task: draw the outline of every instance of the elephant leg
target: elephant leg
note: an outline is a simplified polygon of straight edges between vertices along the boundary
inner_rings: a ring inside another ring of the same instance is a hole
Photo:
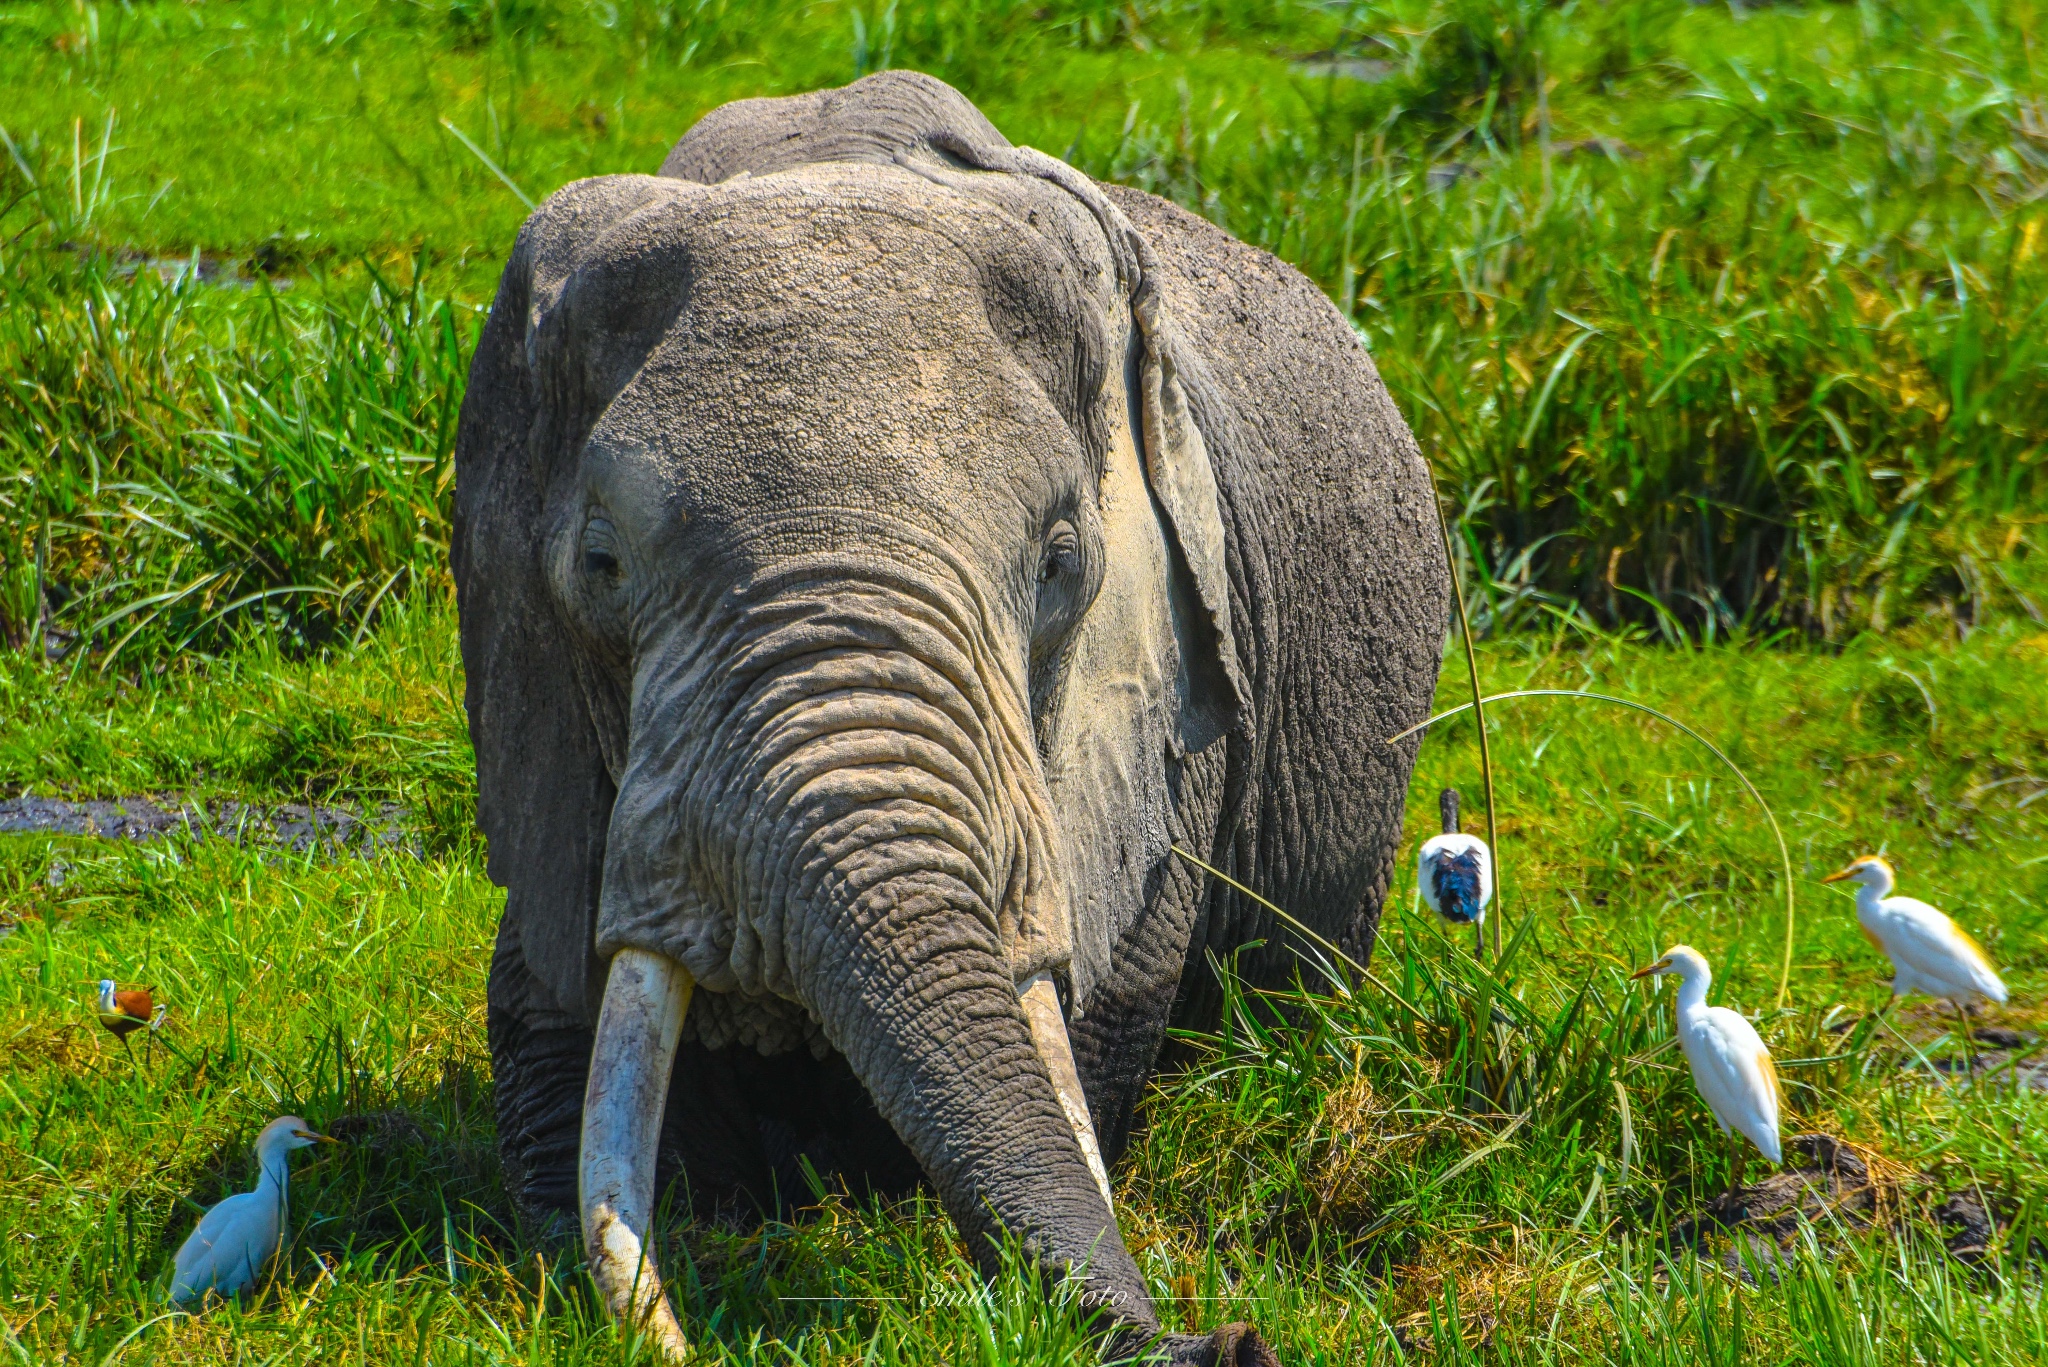
[[[821,1060],[802,1050],[765,1056],[745,1044],[708,1049],[694,1040],[681,1043],[672,1072],[662,1131],[656,1186],[665,1192],[685,1180],[689,1205],[706,1218],[788,1218],[815,1200],[805,1167],[827,1181],[840,1181],[857,1194],[905,1195],[922,1180],[916,1161],[882,1118],[842,1057],[834,1053]]]
[[[528,967],[515,923],[509,918],[500,926],[487,989],[487,1021],[501,1162],[508,1191],[523,1216],[544,1221],[576,1208],[576,1168],[582,1104],[594,1033],[580,1021],[558,1009]]]
[[[723,1052],[732,1057],[735,1088],[750,1115],[767,1184],[757,1198],[762,1210],[786,1217],[814,1200],[804,1166],[828,1181],[838,1181],[856,1196],[905,1197],[924,1182],[914,1155],[877,1111],[874,1102],[842,1056],[835,1052],[819,1060],[806,1049],[767,1058],[737,1047]]]

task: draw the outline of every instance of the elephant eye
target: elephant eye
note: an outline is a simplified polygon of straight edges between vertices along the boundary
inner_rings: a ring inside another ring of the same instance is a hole
[[[1040,563],[1038,579],[1041,584],[1048,584],[1061,575],[1072,575],[1080,570],[1080,541],[1077,533],[1069,523],[1062,521],[1056,524],[1047,536],[1043,558]]]
[[[603,517],[593,517],[586,526],[584,534],[583,565],[588,573],[617,576],[621,564],[612,546],[614,531],[611,523]]]

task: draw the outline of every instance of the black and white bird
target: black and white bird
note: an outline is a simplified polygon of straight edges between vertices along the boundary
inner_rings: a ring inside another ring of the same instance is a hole
[[[1418,893],[1431,909],[1449,923],[1474,926],[1477,934],[1494,891],[1491,854],[1484,840],[1460,830],[1458,791],[1447,788],[1440,795],[1443,833],[1424,841],[1420,849],[1418,863]]]

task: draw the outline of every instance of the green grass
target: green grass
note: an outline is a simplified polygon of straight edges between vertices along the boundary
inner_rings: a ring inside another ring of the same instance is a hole
[[[404,805],[418,852],[329,861],[228,845],[0,836],[0,1360],[612,1363],[634,1355],[596,1311],[572,1240],[517,1224],[498,1184],[481,1000],[499,896],[483,876],[445,561],[452,429],[472,340],[525,203],[582,174],[648,170],[696,116],[724,101],[917,65],[959,85],[1012,137],[1177,199],[1303,267],[1357,323],[1453,503],[1488,688],[1587,688],[1660,706],[1723,745],[1769,800],[1793,849],[1798,915],[1789,1001],[1775,1008],[1784,921],[1776,848],[1758,811],[1705,752],[1651,719],[1547,698],[1492,710],[1510,956],[1484,967],[1411,910],[1412,870],[1395,885],[1373,976],[1288,1010],[1246,998],[1148,1102],[1148,1127],[1118,1175],[1122,1227],[1174,1328],[1253,1318],[1292,1362],[2031,1363],[2048,1359],[2036,1231],[2048,1243],[2047,1093],[1942,1083],[1919,1060],[1954,1053],[1952,1024],[1926,1008],[1894,1016],[1899,1034],[1843,1025],[1882,999],[1884,969],[1821,874],[1874,846],[1989,947],[2015,992],[1998,1021],[2032,1031],[2048,1017],[2048,636],[2041,631],[2048,416],[2048,80],[2032,0],[1697,7],[1670,0],[1399,0],[1353,5],[1260,0],[960,0],[744,5],[728,0],[235,0],[0,4],[0,791]],[[683,1317],[715,1357],[796,1363],[1087,1362],[1084,1325],[1015,1272],[982,1288],[933,1206],[868,1207],[829,1193],[795,1225],[674,1230]],[[1670,1050],[1670,1006],[1624,974],[1679,939],[1714,961],[1716,1001],[1751,1011],[1785,1067],[1791,1123],[1850,1139],[1901,1180],[1898,1232],[1816,1227],[1753,1285],[1671,1245],[1672,1224],[1727,1180],[1723,1150]],[[153,1294],[197,1207],[249,1181],[253,1134],[288,1108],[358,1139],[296,1169],[297,1241],[264,1299],[200,1319],[161,1319]],[[1966,1186],[2010,1202],[2016,1221],[1979,1275],[1934,1243],[1927,1207]],[[173,1008],[160,1045],[128,1056],[90,1020],[88,979],[149,982]],[[1408,829],[1431,830],[1438,786],[1480,790],[1469,716],[1425,743]],[[1467,697],[1453,660],[1441,705]]]
[[[2034,0],[1905,0],[1727,9],[1659,0],[1387,0],[1367,5],[1254,0],[969,0],[737,5],[728,0],[335,0],[101,6],[0,0],[0,127],[0,637],[25,638],[40,602],[93,649],[139,659],[276,625],[313,644],[356,635],[384,601],[441,574],[448,434],[480,305],[529,201],[582,174],[648,170],[699,114],[731,98],[828,86],[887,65],[918,65],[960,85],[1014,138],[1177,199],[1303,267],[1351,314],[1443,478],[1478,578],[1494,586],[1487,630],[1558,608],[1690,634],[1782,625],[1834,639],[1910,621],[1962,632],[2000,612],[2042,612],[2041,516],[2048,493],[2048,87]],[[193,252],[288,290],[162,285]],[[1331,52],[1368,82],[1296,59]]]
[[[2015,992],[1999,1023],[2036,1028],[2048,979],[2047,636],[2009,619],[1953,644],[1860,639],[1846,650],[1663,647],[1564,627],[1484,647],[1490,686],[1586,687],[1654,701],[1721,742],[1772,802],[1796,851],[1800,917],[1791,1001],[1773,1012],[1780,925],[1775,852],[1760,816],[1706,754],[1652,720],[1548,701],[1501,704],[1491,723],[1501,799],[1510,959],[1484,969],[1411,908],[1412,870],[1397,881],[1372,969],[1400,1001],[1353,975],[1349,994],[1299,1002],[1287,1028],[1243,997],[1188,1072],[1163,1079],[1118,1184],[1122,1224],[1170,1323],[1189,1329],[1249,1316],[1296,1362],[1401,1363],[1427,1338],[1438,1362],[2039,1362],[2048,1352],[2048,1308],[2019,1254],[2048,1213],[2048,1170],[2031,1138],[2048,1120],[2048,1093],[1935,1081],[1891,1034],[1826,1029],[1882,1000],[1885,968],[1855,931],[1848,898],[1814,881],[1852,854],[1883,844],[1912,892],[1944,906],[1989,947]],[[399,798],[425,814],[428,855],[317,862],[210,842],[132,848],[79,839],[0,838],[0,1190],[0,1352],[27,1361],[615,1362],[630,1356],[594,1309],[573,1241],[517,1225],[496,1177],[481,993],[499,899],[456,812],[471,797],[450,612],[426,601],[396,613],[353,654],[299,661],[273,648],[171,663],[143,687],[10,656],[0,670],[0,781],[86,795],[165,789],[266,798]],[[981,1290],[944,1219],[927,1203],[878,1210],[830,1195],[796,1225],[678,1229],[670,1253],[689,1329],[723,1358],[782,1362],[1088,1362],[1078,1315],[1047,1310],[1021,1274]],[[1622,978],[1676,940],[1701,946],[1716,966],[1715,1000],[1754,1012],[1788,1082],[1788,1133],[1815,1128],[1856,1142],[1905,1179],[1901,1235],[1816,1227],[1756,1286],[1667,1244],[1671,1225],[1727,1180],[1722,1146],[1670,1049],[1670,1001]],[[294,1188],[299,1232],[278,1285],[253,1306],[138,1328],[162,1311],[150,1298],[196,1207],[250,1180],[249,1142],[266,1118],[289,1109],[323,1126],[358,1115],[350,1148],[300,1157]],[[1977,1185],[2018,1205],[2002,1282],[1971,1274],[1936,1245],[1923,1211],[1942,1194]],[[160,1047],[126,1055],[89,1017],[89,978],[150,983],[173,1008]],[[1460,719],[1428,739],[1411,800],[1410,839],[1431,829],[1438,785],[1476,786],[1473,729]],[[1949,1023],[1924,1005],[1894,1018],[1913,1049],[1952,1054]],[[1462,696],[1462,662],[1452,661],[1443,700]]]
[[[264,291],[227,299],[156,285],[152,276],[142,285],[36,279],[17,290],[0,345],[10,364],[9,410],[45,457],[23,466],[11,500],[15,555],[0,567],[0,634],[23,642],[43,600],[61,642],[81,634],[107,667],[124,655],[210,647],[256,629],[301,648],[359,637],[380,607],[422,585],[445,586],[450,452],[475,315],[466,307],[374,281],[367,290],[309,304]]]

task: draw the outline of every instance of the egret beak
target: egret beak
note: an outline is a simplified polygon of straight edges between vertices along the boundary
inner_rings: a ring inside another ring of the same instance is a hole
[[[1667,957],[1638,970],[1630,975],[1630,981],[1640,980],[1651,977],[1669,968],[1671,963]]]
[[[339,1139],[323,1134],[305,1130],[293,1130],[295,1137],[306,1140],[330,1144],[340,1144]]]
[[[1824,883],[1832,883],[1852,877],[1858,870],[1860,866],[1852,865],[1820,879]]]

